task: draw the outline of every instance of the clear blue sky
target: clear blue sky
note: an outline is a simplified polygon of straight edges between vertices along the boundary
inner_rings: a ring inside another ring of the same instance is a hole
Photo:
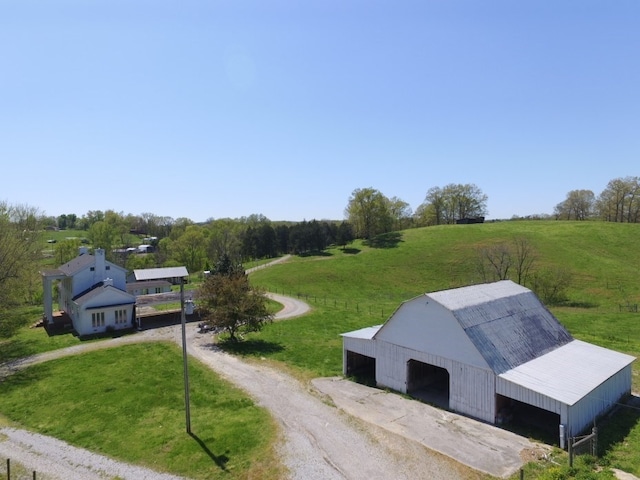
[[[475,183],[488,197],[489,219],[550,212],[573,189],[592,189],[597,196],[611,179],[640,173],[640,4],[637,0],[492,1],[424,0],[415,1],[335,0],[275,1],[0,0],[0,200],[38,207],[48,215],[104,210],[190,218],[195,221],[262,214],[273,220],[340,219],[354,189],[372,187],[417,209],[429,188],[454,183]]]

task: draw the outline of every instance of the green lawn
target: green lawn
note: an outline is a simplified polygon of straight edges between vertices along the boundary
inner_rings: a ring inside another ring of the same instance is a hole
[[[58,349],[78,344],[80,342],[77,337],[70,334],[52,336],[48,336],[44,328],[40,327],[32,327],[41,319],[43,307],[30,307],[11,310],[7,315],[19,325],[23,325],[23,327],[18,329],[11,337],[7,338],[0,336],[0,364],[13,360],[44,352]]]
[[[17,424],[108,456],[159,470],[200,479],[231,478],[279,478],[282,472],[274,450],[277,428],[267,411],[257,406],[245,394],[221,379],[208,368],[194,360],[190,360],[191,421],[193,437],[185,432],[183,368],[181,352],[175,345],[161,343],[128,345],[55,360],[26,369],[0,382],[0,410],[4,416]]]

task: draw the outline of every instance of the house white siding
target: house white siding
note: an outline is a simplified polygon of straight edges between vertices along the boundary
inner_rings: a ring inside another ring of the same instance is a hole
[[[74,328],[80,336],[92,335],[104,332],[110,329],[115,330],[131,328],[132,324],[134,303],[134,298],[127,293],[110,286],[105,287],[99,287],[100,290],[91,294],[91,298],[85,301],[81,296],[77,305],[79,312],[77,317],[74,321]],[[96,325],[92,320],[92,314],[100,314],[104,321]],[[127,321],[122,322],[122,314]],[[124,311],[124,314],[116,313]]]

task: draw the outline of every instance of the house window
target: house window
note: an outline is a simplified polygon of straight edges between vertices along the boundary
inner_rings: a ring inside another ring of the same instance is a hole
[[[90,267],[90,271],[95,271],[95,267]]]
[[[105,268],[106,270],[110,270],[110,266],[108,264]]]
[[[102,327],[104,326],[104,312],[95,312],[93,313],[92,314],[92,326],[93,328]]]
[[[125,309],[115,310],[115,323],[118,324],[126,324],[127,322],[127,310]]]

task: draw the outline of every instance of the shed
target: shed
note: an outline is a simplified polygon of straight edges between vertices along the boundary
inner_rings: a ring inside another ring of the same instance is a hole
[[[369,375],[376,385],[425,399],[449,409],[491,423],[499,423],[510,418],[512,411],[526,411],[528,415],[538,415],[555,428],[562,424],[567,435],[577,435],[631,390],[631,367],[634,357],[576,340],[570,334],[530,290],[513,282],[506,280],[425,294],[402,303],[385,324],[343,334],[343,374],[348,375]]]

